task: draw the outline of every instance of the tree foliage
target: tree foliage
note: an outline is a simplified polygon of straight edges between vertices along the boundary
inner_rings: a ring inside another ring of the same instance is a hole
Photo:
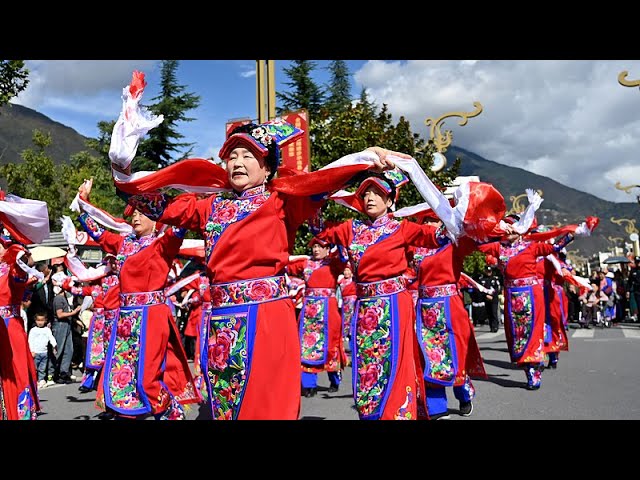
[[[305,60],[293,60],[293,66],[282,69],[291,81],[284,83],[290,88],[290,92],[277,92],[276,96],[283,106],[277,108],[278,115],[288,112],[304,109],[308,111],[311,118],[319,114],[323,107],[325,94],[312,78],[312,73],[317,67],[316,62]]]
[[[483,273],[486,265],[486,261],[485,254],[479,251],[474,251],[466,257],[463,262],[463,271],[474,278],[478,278],[479,275]]]
[[[29,82],[28,76],[29,72],[26,68],[23,60],[0,60],[0,107],[1,107],[8,103],[11,99],[15,97],[26,88]]]
[[[327,99],[325,107],[330,113],[343,111],[352,103],[351,90],[350,73],[346,61],[342,60],[334,60],[329,63],[328,69],[331,76],[329,85],[326,87]]]
[[[32,139],[35,148],[27,149],[20,153],[24,161],[19,164],[6,164],[0,166],[0,174],[6,179],[9,192],[24,198],[40,200],[47,203],[51,230],[56,229],[55,225],[63,210],[60,192],[61,183],[65,181],[59,169],[45,151],[52,141],[50,134],[34,130]]]
[[[200,104],[201,97],[193,93],[185,92],[186,86],[179,84],[177,78],[177,69],[180,63],[175,60],[163,60],[161,69],[160,94],[152,99],[153,103],[147,107],[154,115],[164,115],[164,120],[160,125],[150,131],[145,139],[141,141],[138,151],[138,158],[136,164],[131,166],[138,170],[152,170],[169,165],[180,159],[186,158],[192,155],[194,143],[180,142],[185,137],[178,131],[178,122],[190,122],[196,119],[187,116],[187,112],[197,108]]]
[[[117,216],[121,216],[126,204],[116,194],[110,170],[101,157],[93,156],[86,151],[73,155],[68,164],[56,165],[46,151],[53,141],[50,134],[35,129],[32,140],[35,148],[25,149],[21,154],[23,163],[0,165],[0,174],[6,179],[9,192],[24,198],[46,201],[48,207],[50,231],[60,230],[59,219],[62,215],[68,215],[75,219],[76,214],[70,211],[68,207],[77,193],[78,188],[85,179],[94,178],[91,203]]]

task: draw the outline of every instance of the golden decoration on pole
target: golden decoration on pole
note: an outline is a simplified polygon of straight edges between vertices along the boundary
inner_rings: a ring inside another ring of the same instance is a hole
[[[460,127],[466,125],[469,119],[478,116],[483,111],[483,107],[480,102],[474,102],[475,111],[467,113],[463,112],[455,112],[447,113],[439,117],[435,121],[431,116],[425,120],[426,127],[430,127],[430,138],[435,145],[439,153],[444,153],[449,145],[452,143],[452,130],[446,130],[443,135],[441,131],[442,123],[446,118],[453,117],[459,117],[463,118],[459,122]]]
[[[624,242],[624,238],[620,237],[615,237],[609,236],[608,238],[609,242],[614,243],[612,244],[617,245]]]
[[[459,124],[461,126],[467,125],[468,119],[479,115],[483,110],[482,105],[478,102],[474,102],[475,111],[469,113],[461,112],[451,112],[443,115],[434,120],[431,116],[425,120],[426,126],[430,127],[430,138],[423,148],[416,149],[416,153],[419,153],[426,149],[431,142],[436,146],[437,151],[432,154],[432,158],[433,162],[430,171],[437,172],[445,168],[447,160],[443,154],[452,143],[453,135],[451,130],[446,130],[443,135],[441,128],[445,119],[451,117],[461,117]]]
[[[618,76],[618,82],[623,86],[629,87],[633,87],[640,86],[640,80],[628,80],[625,78],[629,75],[628,71],[622,71]]]
[[[615,185],[615,188],[619,190],[624,191],[629,194],[631,193],[630,190],[634,188],[640,188],[640,185],[630,185],[625,187],[624,188],[618,180]]]
[[[507,213],[507,215],[512,214],[520,214],[525,210],[526,206],[521,203],[524,199],[527,199],[527,195],[528,194],[524,193],[517,196],[510,196],[510,200],[512,201],[512,205],[511,209]],[[543,190],[537,190],[537,192],[542,198],[543,194]],[[557,225],[560,226],[562,225]]]
[[[616,219],[613,217],[611,217],[610,221],[615,224],[622,226],[623,223],[626,223],[625,230],[627,234],[637,233],[639,232],[635,225],[635,219],[626,219],[624,218]]]

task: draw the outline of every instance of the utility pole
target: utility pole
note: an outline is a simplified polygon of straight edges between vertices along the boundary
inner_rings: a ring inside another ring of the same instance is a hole
[[[259,123],[263,123],[276,117],[275,73],[275,60],[256,60],[256,89],[257,115]]]

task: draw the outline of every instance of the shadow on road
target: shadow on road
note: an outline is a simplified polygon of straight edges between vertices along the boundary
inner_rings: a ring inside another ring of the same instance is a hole
[[[198,406],[198,414],[196,418],[196,420],[212,420],[211,409],[208,402],[204,401],[206,402],[204,402]]]
[[[323,394],[322,397],[324,399],[338,399],[353,398],[353,395],[351,394],[339,395],[335,395]]]
[[[68,401],[73,403],[77,403],[94,402],[96,398],[79,398],[75,396],[69,395],[66,396],[66,397]]]
[[[487,379],[478,378],[473,381],[488,382],[507,388],[517,388],[526,389],[527,384],[524,378],[521,382],[503,378],[497,377],[499,376],[489,375]]]
[[[523,368],[509,362],[505,361],[489,359],[484,359],[484,363],[487,364],[500,368],[508,370],[523,370]]]
[[[327,417],[311,416],[305,416],[299,419],[302,420],[325,420],[326,418]]]
[[[486,350],[488,350],[502,352],[508,353],[508,348],[503,348],[485,347],[481,347],[480,349],[481,351]]]
[[[92,418],[88,415],[81,415],[73,418],[75,420],[89,420]]]

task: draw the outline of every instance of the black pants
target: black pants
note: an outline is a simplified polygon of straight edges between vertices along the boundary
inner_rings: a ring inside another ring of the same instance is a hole
[[[486,301],[485,304],[486,312],[490,327],[491,331],[497,331],[499,328],[499,319],[498,315],[499,301],[496,297],[495,300],[490,301]]]

